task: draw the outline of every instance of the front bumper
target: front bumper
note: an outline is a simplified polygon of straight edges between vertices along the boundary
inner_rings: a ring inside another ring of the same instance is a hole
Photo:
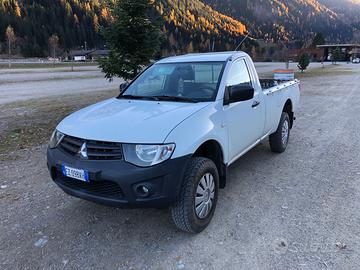
[[[53,180],[63,191],[70,195],[97,203],[118,207],[150,207],[159,208],[168,207],[178,199],[178,197],[187,163],[191,156],[186,156],[179,158],[169,160],[161,164],[152,167],[142,168],[128,163],[122,160],[82,160],[81,158],[72,156],[58,149],[48,149],[47,154],[47,165]],[[69,178],[63,176],[61,169],[62,164],[75,168],[82,169],[89,171],[89,183]],[[147,187],[149,191],[148,195],[141,192],[143,185]]]

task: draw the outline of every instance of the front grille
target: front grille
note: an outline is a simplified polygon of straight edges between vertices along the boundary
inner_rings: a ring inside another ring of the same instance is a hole
[[[122,152],[122,145],[119,143],[98,141],[90,140],[86,140],[70,136],[65,135],[65,136],[59,144],[59,148],[63,151],[69,154],[74,156],[78,154],[83,144],[86,143],[87,155],[89,160],[121,160],[123,155]]]
[[[106,197],[111,198],[119,199],[124,197],[122,190],[119,185],[113,182],[109,181],[95,181],[85,182],[78,180],[62,176],[58,177],[57,177],[55,181],[65,186],[74,190],[85,192],[89,194]]]

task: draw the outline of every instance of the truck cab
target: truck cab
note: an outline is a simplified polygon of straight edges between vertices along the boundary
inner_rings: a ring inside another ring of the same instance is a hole
[[[54,182],[68,194],[91,201],[113,206],[144,207],[169,207],[174,224],[181,230],[194,233],[200,232],[206,228],[214,215],[218,197],[218,190],[226,186],[226,168],[264,139],[269,138],[271,151],[278,153],[285,151],[289,141],[290,130],[293,126],[294,115],[298,107],[300,94],[298,80],[284,82],[271,80],[260,80],[250,57],[244,52],[224,52],[222,53],[194,54],[172,57],[161,60],[150,66],[131,82],[122,85],[119,96],[85,108],[67,117],[58,125],[51,138],[47,154],[49,171]]]

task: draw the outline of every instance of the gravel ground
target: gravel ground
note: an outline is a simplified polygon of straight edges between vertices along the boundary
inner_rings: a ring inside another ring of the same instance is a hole
[[[29,70],[29,69],[0,70],[0,105],[19,101],[23,101],[32,99],[76,93],[84,93],[98,91],[104,91],[118,88],[122,80],[116,79],[110,82],[104,78],[104,74],[95,66],[86,66],[84,67],[75,67],[75,71],[71,72],[69,67],[64,68],[34,69]]]
[[[47,171],[44,145],[27,150],[19,151],[20,159],[0,162],[0,269],[342,269],[360,269],[360,149],[359,142],[360,132],[360,120],[358,116],[360,109],[360,65],[339,65],[330,73],[325,73],[319,77],[305,76],[302,80],[302,107],[298,115],[287,152],[280,155],[271,153],[267,142],[258,146],[230,167],[227,188],[220,191],[219,201],[213,221],[205,231],[198,235],[189,235],[178,231],[169,223],[169,216],[167,210],[119,209],[101,206],[65,195],[51,180]],[[344,69],[353,71],[341,74]]]
[[[22,69],[4,69],[0,70],[0,105],[6,104],[19,101],[24,101],[32,99],[63,95],[75,93],[84,93],[98,91],[104,91],[118,88],[122,81],[115,78],[112,82],[108,82],[104,77],[103,73],[95,66],[81,66],[75,67],[75,71],[71,71],[70,67],[48,68]],[[284,68],[284,63],[256,63],[258,72],[265,74],[270,74],[274,68]],[[319,68],[321,64],[317,63],[312,63],[308,69]],[[296,69],[296,63],[291,63],[290,68]],[[64,87],[64,81],[66,81],[66,87]]]

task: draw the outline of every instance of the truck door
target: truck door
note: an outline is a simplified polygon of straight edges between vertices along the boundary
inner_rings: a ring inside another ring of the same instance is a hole
[[[241,84],[249,84],[253,86],[255,90],[254,98],[250,100],[233,103],[224,106],[224,111],[227,123],[229,138],[229,159],[230,161],[238,155],[240,154],[253,144],[260,138],[263,137],[265,116],[265,106],[262,93],[258,86],[252,84],[251,77],[245,61],[244,59],[239,59],[234,61],[227,76],[227,86],[231,86]]]

